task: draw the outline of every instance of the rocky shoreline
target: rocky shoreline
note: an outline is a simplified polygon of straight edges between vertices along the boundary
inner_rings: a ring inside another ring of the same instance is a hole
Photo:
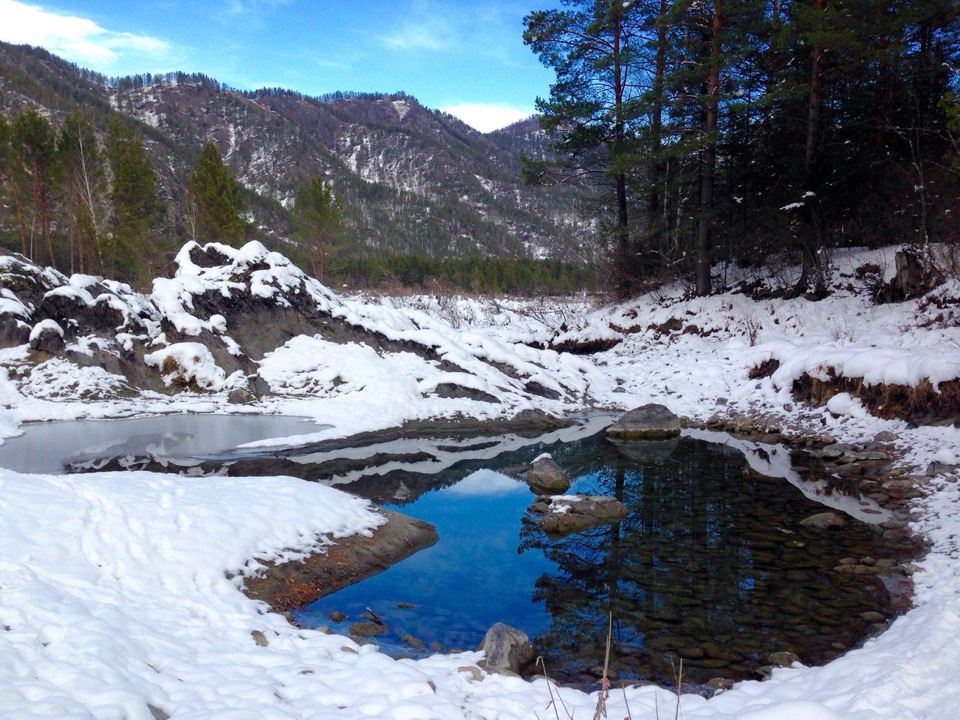
[[[265,602],[276,612],[288,613],[342,588],[376,574],[409,556],[436,543],[438,538],[435,528],[428,523],[382,508],[377,508],[386,521],[368,535],[360,534],[337,540],[322,552],[311,554],[301,562],[270,563],[257,576],[244,578],[244,592],[248,597]]]

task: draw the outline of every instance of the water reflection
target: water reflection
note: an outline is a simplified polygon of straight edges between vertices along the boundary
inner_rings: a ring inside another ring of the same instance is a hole
[[[0,446],[0,466],[18,472],[56,474],[63,473],[69,465],[75,470],[96,470],[109,465],[111,469],[140,469],[154,460],[171,461],[188,458],[190,464],[197,464],[195,458],[216,457],[231,452],[243,444],[270,438],[282,438],[315,433],[324,427],[304,418],[256,415],[172,414],[168,415],[110,420],[82,420],[24,425],[22,435],[5,439]],[[121,462],[126,457],[130,462]]]
[[[633,510],[621,523],[560,539],[547,538],[534,523],[523,523],[521,549],[542,552],[556,567],[537,580],[534,599],[545,603],[552,625],[535,639],[548,661],[565,680],[585,680],[583,670],[601,664],[607,613],[614,614],[613,652],[620,675],[670,682],[681,657],[687,679],[701,683],[715,676],[747,678],[773,651],[790,650],[810,663],[823,663],[855,644],[873,629],[859,614],[869,611],[889,612],[887,595],[879,581],[833,572],[843,557],[883,552],[877,530],[854,521],[840,533],[803,528],[799,521],[821,509],[785,483],[753,473],[741,453],[684,437],[672,447],[661,445],[646,459],[640,447],[602,448],[603,466],[580,476],[577,491],[614,495]]]
[[[399,509],[437,525],[440,543],[380,575],[318,601],[298,617],[306,624],[331,624],[326,614],[337,609],[349,617],[334,629],[345,632],[368,606],[386,618],[392,632],[376,641],[390,651],[416,652],[408,638],[471,650],[492,622],[503,621],[527,631],[553,676],[567,682],[591,683],[603,664],[608,612],[614,614],[613,665],[620,677],[670,682],[681,657],[687,682],[701,682],[716,677],[750,678],[771,652],[789,649],[808,663],[822,663],[861,642],[890,611],[888,594],[877,579],[834,572],[842,557],[895,557],[875,527],[853,520],[840,532],[807,529],[799,521],[824,509],[787,482],[757,474],[739,450],[689,437],[656,443],[615,444],[597,437],[568,443],[526,448],[522,455],[508,454],[487,462],[489,468],[516,466],[546,450],[576,477],[571,492],[614,495],[632,510],[623,521],[561,538],[548,537],[525,511],[534,496],[511,478],[491,472],[470,474],[462,484],[426,494]]]

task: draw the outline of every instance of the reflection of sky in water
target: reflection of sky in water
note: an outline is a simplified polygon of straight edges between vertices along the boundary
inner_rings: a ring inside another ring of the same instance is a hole
[[[410,516],[428,518],[436,527],[442,541],[375,576],[318,601],[298,617],[306,625],[330,625],[327,613],[337,610],[350,616],[346,624],[356,621],[368,606],[379,615],[396,635],[410,634],[427,643],[437,639],[446,646],[466,650],[475,649],[490,625],[503,620],[532,634],[550,624],[542,605],[530,603],[536,578],[553,567],[538,550],[519,553],[521,519],[534,497],[525,484],[490,470],[478,470],[454,486],[425,494],[415,502],[397,509]],[[416,603],[416,610],[398,608],[398,603]]]
[[[344,634],[369,608],[386,622],[390,632],[373,640],[388,653],[416,652],[402,641],[403,634],[456,649],[475,649],[489,626],[500,621],[524,630],[550,664],[552,676],[576,682],[582,670],[602,664],[607,615],[613,608],[621,677],[669,678],[676,648],[721,647],[719,658],[704,654],[688,660],[684,670],[698,683],[718,675],[742,678],[768,653],[788,647],[815,664],[838,654],[835,642],[847,648],[861,641],[870,628],[856,619],[863,610],[882,608],[886,600],[861,581],[850,582],[832,571],[842,557],[882,556],[886,551],[874,544],[880,539],[870,527],[852,521],[842,534],[824,534],[803,529],[800,519],[824,510],[789,483],[744,471],[748,463],[738,449],[686,437],[670,443],[615,445],[595,438],[545,447],[576,478],[570,492],[619,496],[632,511],[622,522],[552,539],[523,518],[534,496],[524,484],[491,469],[473,471],[457,484],[424,493],[414,502],[396,509],[436,525],[440,543],[361,583],[340,590],[296,614],[304,626],[328,626]],[[495,458],[488,467],[521,468],[537,453],[531,448]],[[333,610],[347,614],[347,621],[333,625],[327,615]],[[816,607],[816,621],[807,618]]]
[[[305,419],[274,416],[198,415],[177,414],[161,416],[115,420],[88,420],[31,424],[23,427],[24,435],[6,439],[0,447],[0,467],[22,472],[60,474],[68,460],[148,453],[156,457],[190,457],[194,455],[217,455],[249,442],[265,438],[295,436],[317,431],[318,426]]]

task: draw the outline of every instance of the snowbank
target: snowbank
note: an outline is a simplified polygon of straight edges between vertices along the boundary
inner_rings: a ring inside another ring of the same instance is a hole
[[[477,653],[396,661],[346,638],[297,629],[240,593],[237,572],[255,572],[258,559],[290,559],[354,532],[368,532],[375,518],[364,503],[326,487],[285,478],[186,478],[130,473],[51,477],[0,473],[0,718],[266,718],[592,718],[597,696],[511,677],[474,675]],[[921,474],[930,462],[956,460],[960,431],[953,427],[913,427],[872,417],[850,397],[836,397],[828,408],[805,408],[790,395],[789,377],[827,365],[877,382],[955,379],[960,327],[932,320],[922,301],[875,307],[843,277],[835,294],[822,301],[758,301],[732,294],[685,300],[680,289],[613,308],[461,300],[442,308],[433,300],[339,299],[258,246],[240,251],[223,248],[224,266],[200,268],[181,252],[181,275],[155,285],[151,301],[131,297],[130,307],[160,364],[179,351],[158,332],[161,316],[183,331],[219,335],[233,318],[197,315],[196,299],[208,292],[231,293],[240,276],[255,295],[279,302],[294,285],[331,313],[390,340],[433,349],[434,356],[307,336],[295,337],[258,360],[258,373],[279,393],[265,398],[255,411],[314,417],[333,426],[310,435],[315,440],[396,426],[404,420],[457,414],[486,417],[536,408],[559,412],[595,405],[625,408],[660,401],[679,414],[705,420],[715,413],[770,417],[790,433],[828,433],[847,443],[869,440],[881,431],[895,433],[900,465]],[[954,718],[960,705],[960,556],[960,485],[955,467],[931,479],[927,496],[914,502],[914,526],[932,545],[915,579],[916,606],[882,635],[825,667],[777,669],[769,682],[746,682],[709,700],[683,694],[678,714],[686,720]],[[26,420],[180,411],[240,411],[226,402],[229,376],[220,378],[206,354],[195,352],[214,392],[168,396],[145,392],[118,399],[115,375],[56,358],[29,369],[23,346],[0,350],[0,431],[9,437]],[[608,717],[659,718],[676,715],[676,696],[664,690],[646,687],[611,693]],[[584,357],[550,349],[596,338],[616,342],[610,349]],[[22,320],[36,303],[3,293],[0,311]],[[444,382],[492,395],[496,402],[436,395]],[[774,377],[749,379],[749,369],[773,356],[782,363]],[[862,254],[848,263],[881,262],[878,254]],[[70,283],[46,272],[46,289]],[[76,282],[96,300],[89,282]]]

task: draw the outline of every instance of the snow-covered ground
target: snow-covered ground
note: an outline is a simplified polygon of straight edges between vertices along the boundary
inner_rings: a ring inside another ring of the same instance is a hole
[[[241,593],[238,573],[255,571],[258,561],[293,558],[377,523],[367,504],[327,487],[286,478],[204,478],[132,473],[44,476],[0,471],[0,718],[196,719],[377,718],[593,718],[597,695],[499,675],[474,676],[478,653],[397,661],[343,637],[298,629]],[[822,373],[824,365],[871,382],[941,382],[960,376],[960,322],[927,302],[873,305],[859,287],[852,270],[868,261],[892,266],[892,252],[837,257],[837,293],[822,301],[759,301],[735,294],[684,300],[681,288],[613,308],[592,308],[585,303],[537,303],[429,298],[383,299],[322,297],[334,311],[396,339],[426,342],[467,372],[443,372],[414,354],[379,353],[359,344],[337,345],[315,337],[296,338],[263,359],[260,376],[284,392],[263,401],[255,411],[309,417],[332,427],[309,434],[311,441],[392,427],[406,419],[460,415],[485,417],[537,407],[556,413],[596,406],[627,408],[655,400],[699,421],[718,413],[757,413],[796,433],[827,433],[845,442],[867,441],[883,430],[896,434],[900,465],[921,476],[930,462],[957,463],[960,430],[874,419],[852,398],[841,398],[826,409],[805,407],[790,396],[790,383],[803,372]],[[915,578],[915,607],[883,634],[825,667],[778,669],[767,682],[745,682],[709,700],[650,687],[612,691],[607,703],[608,717],[710,719],[957,718],[960,712],[960,559],[960,485],[956,468],[931,478],[926,496],[914,502],[914,525],[932,544]],[[24,421],[179,411],[250,412],[252,408],[226,404],[231,379],[210,366],[214,358],[194,351],[211,392],[170,397],[145,393],[128,400],[79,400],[83,390],[110,386],[102,372],[53,359],[26,378],[10,373],[25,349],[0,351],[0,434],[13,436]],[[587,357],[536,348],[548,342],[619,341],[613,348]],[[184,286],[205,281],[200,271],[157,285],[155,302],[184,300]],[[497,404],[436,396],[435,387],[451,382],[498,397]],[[556,401],[525,396],[514,374],[558,392]],[[771,357],[781,362],[773,377],[748,380],[748,369]],[[956,306],[956,284],[937,291]],[[671,319],[681,324],[675,333],[661,329]],[[488,363],[515,369],[507,376]]]

